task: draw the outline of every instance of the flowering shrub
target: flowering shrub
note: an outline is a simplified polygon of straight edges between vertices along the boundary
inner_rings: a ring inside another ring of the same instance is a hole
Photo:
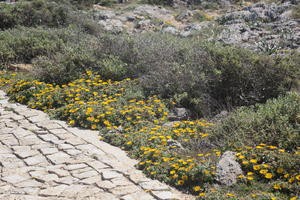
[[[267,144],[262,144],[235,148],[233,147],[221,150],[206,147],[191,149],[191,143],[209,144],[212,136],[209,129],[213,124],[203,120],[172,122],[167,121],[170,105],[156,96],[145,98],[136,86],[139,80],[125,79],[121,81],[102,80],[100,76],[89,71],[82,77],[66,85],[54,85],[34,80],[19,80],[16,76],[0,74],[0,87],[5,87],[11,100],[25,104],[32,108],[43,110],[60,119],[66,120],[69,125],[99,130],[103,140],[125,149],[133,157],[139,160],[137,167],[152,178],[158,179],[192,194],[197,195],[199,199],[286,199],[295,200],[299,194],[300,176],[299,172],[300,160],[300,147],[289,149],[285,149]],[[238,185],[231,187],[215,188],[216,163],[224,150],[231,150],[236,152],[237,159],[243,170],[243,174],[239,176]]]

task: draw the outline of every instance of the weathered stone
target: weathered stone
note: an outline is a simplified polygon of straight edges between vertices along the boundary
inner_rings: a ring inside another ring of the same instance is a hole
[[[97,186],[103,189],[111,189],[116,187],[117,186],[112,183],[112,182],[105,180],[104,181],[100,181],[96,182]]]
[[[73,146],[69,144],[59,144],[58,147],[59,150],[66,150],[75,149],[74,146]]]
[[[169,191],[151,191],[151,195],[152,193],[157,199],[162,200],[180,200],[180,197]]]
[[[140,200],[138,199],[147,200],[154,200],[156,199],[149,194],[144,192],[144,191],[142,192],[137,192],[125,195],[120,198],[122,200]]]
[[[75,147],[83,151],[85,151],[91,154],[100,155],[105,155],[105,153],[101,150],[94,146],[90,144],[87,144],[83,145],[79,145]]]
[[[85,164],[81,163],[79,164],[71,164],[66,166],[65,169],[68,170],[73,170],[85,168],[88,166]]]
[[[113,188],[109,190],[110,192],[116,195],[122,196],[128,194],[134,193],[139,191],[141,190],[138,186],[134,185],[130,185],[128,186],[121,186]]]
[[[61,185],[54,187],[50,187],[46,189],[42,190],[41,190],[39,194],[42,196],[58,196],[65,190],[67,186],[63,185]]]
[[[19,157],[23,159],[26,158],[37,155],[38,153],[39,152],[32,150],[28,150],[30,151],[20,151],[22,152],[18,151],[14,153]]]
[[[221,184],[228,185],[232,185],[236,183],[237,181],[237,177],[242,174],[242,172],[240,164],[237,162],[236,161],[236,157],[234,152],[228,151],[224,153],[220,159],[217,165],[216,175],[217,179]]]
[[[70,150],[66,150],[66,153],[72,156],[78,155],[82,153],[81,151],[74,149],[68,149]]]
[[[80,183],[86,184],[89,185],[93,184],[99,181],[101,181],[101,177],[99,174],[98,176],[94,176],[92,177],[86,178],[80,181]]]
[[[7,176],[0,179],[9,183],[14,184],[19,183],[28,179],[30,177],[18,175],[10,175],[12,176]]]
[[[48,170],[49,173],[53,173],[59,176],[59,177],[63,177],[71,175],[70,174],[67,170],[59,169],[52,169]]]
[[[72,175],[77,178],[82,179],[88,178],[94,176],[98,175],[98,172],[93,170],[89,170],[91,171],[87,171],[82,173],[73,173],[72,171]]]
[[[42,155],[35,155],[35,156],[24,159],[24,161],[26,164],[31,166],[40,164],[41,163],[45,163],[46,165],[47,161]]]
[[[91,162],[90,162],[85,163],[99,172],[101,172],[101,169],[104,169],[110,167],[108,166],[103,163],[99,161],[93,161]]]
[[[119,173],[115,171],[109,170],[105,170],[107,171],[102,171],[102,176],[104,180],[109,180],[115,178],[122,177],[122,174]]]
[[[146,182],[143,182],[139,184],[143,189],[148,190],[153,190],[157,191],[166,190],[170,190],[170,189],[167,185],[163,184],[158,181],[154,180]]]
[[[57,137],[51,134],[48,134],[44,135],[39,135],[39,137],[43,140],[47,142],[52,142],[56,140],[59,140]]]
[[[66,163],[70,160],[70,156],[68,154],[61,152],[60,152],[53,154],[45,156],[51,161],[51,162],[57,165],[58,164]]]
[[[58,149],[54,147],[50,147],[46,148],[43,148],[39,150],[43,153],[42,154],[46,155],[53,154],[58,152]]]

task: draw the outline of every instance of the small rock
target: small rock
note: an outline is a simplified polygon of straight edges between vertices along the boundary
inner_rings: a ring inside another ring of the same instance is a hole
[[[167,27],[163,29],[162,32],[163,33],[165,33],[166,35],[166,33],[174,35],[177,35],[178,34],[178,30],[176,28],[172,27]]]
[[[169,116],[169,120],[174,121],[188,120],[190,117],[190,111],[188,109],[184,108],[174,108],[172,112]]]
[[[219,161],[217,165],[216,175],[217,177],[217,181],[221,183],[222,184],[230,186],[231,185],[235,184],[237,181],[237,177],[243,173],[240,165],[237,161],[236,163],[236,158],[235,153],[230,151],[226,151],[222,156]]]

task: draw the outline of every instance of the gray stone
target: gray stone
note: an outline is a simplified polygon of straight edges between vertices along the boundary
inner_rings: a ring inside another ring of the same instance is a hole
[[[134,193],[128,194],[121,197],[120,199],[123,200],[140,200],[138,199],[145,200],[155,200],[155,198],[151,196],[151,195],[144,192],[136,192]]]
[[[169,191],[151,191],[151,195],[152,193],[157,199],[162,200],[171,200],[178,199],[178,200],[181,198],[179,197],[173,193]]]
[[[71,175],[70,174],[67,170],[59,169],[52,169],[48,170],[49,173],[53,173],[57,175],[59,176],[57,177],[63,177]]]
[[[190,116],[190,111],[188,109],[184,108],[174,108],[171,113],[170,113],[168,117],[170,119],[168,120],[174,121],[189,120]]]
[[[115,171],[109,170],[105,171],[103,171],[102,174],[103,179],[105,180],[109,180],[115,178],[122,177],[122,174],[119,173]]]
[[[13,184],[19,183],[28,179],[30,177],[18,175],[11,175],[9,176],[8,176],[1,178],[3,181]]]
[[[82,179],[83,179],[91,177],[98,175],[98,172],[93,170],[89,170],[91,171],[87,171],[82,173],[76,173],[72,172],[72,175],[77,178]]]
[[[131,184],[133,185],[125,186],[121,186],[113,188],[109,190],[112,194],[116,195],[121,196],[128,194],[134,193],[140,191],[141,189],[135,185]]]
[[[78,163],[80,164],[71,164],[66,166],[65,169],[68,170],[73,170],[85,168],[87,167],[87,165],[82,163]]]
[[[42,190],[41,190],[39,194],[42,196],[58,196],[65,190],[67,186],[63,185],[61,185],[54,187],[50,187],[46,189]]]
[[[104,189],[111,189],[116,187],[117,186],[112,183],[112,182],[105,180],[104,181],[100,181],[96,182],[96,184],[99,188]]]
[[[97,182],[101,181],[101,176],[99,175],[97,176],[89,177],[82,180],[79,182],[81,183],[89,185],[93,184]]]
[[[50,147],[46,148],[43,148],[39,150],[43,153],[41,154],[48,155],[53,154],[58,152],[58,149],[54,147]]]
[[[153,181],[143,182],[139,184],[144,190],[150,190],[159,191],[170,190],[170,189],[167,185],[163,184],[156,180],[151,180]]]
[[[163,29],[162,32],[163,33],[167,34],[166,33],[168,34],[177,35],[179,31],[175,28],[173,27],[167,27]]]
[[[43,163],[45,163],[46,165],[47,161],[42,155],[37,155],[35,156],[24,159],[24,161],[26,164],[31,166],[36,165]]]
[[[20,151],[22,152],[19,151],[15,152],[16,155],[23,159],[26,158],[33,156],[38,154],[38,152],[34,150],[31,150],[27,151]]]
[[[237,177],[243,173],[240,165],[237,161],[236,163],[236,158],[235,153],[230,151],[226,151],[222,156],[217,164],[217,168],[216,173],[217,181],[225,185],[230,185],[228,186],[235,184],[237,181]]]
[[[61,152],[60,152],[53,154],[45,156],[50,160],[50,161],[56,165],[66,163],[71,159],[69,155],[65,153]]]

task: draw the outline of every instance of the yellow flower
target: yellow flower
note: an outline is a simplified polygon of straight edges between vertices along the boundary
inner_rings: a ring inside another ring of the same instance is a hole
[[[174,170],[170,171],[170,174],[175,174],[176,172],[177,171]]]
[[[284,170],[283,168],[278,168],[276,171],[276,172],[281,174],[282,172],[283,174]]]
[[[257,198],[257,194],[251,194],[251,197],[255,198],[256,196]]]
[[[273,177],[272,173],[266,173],[265,176],[265,178],[270,179]]]
[[[74,125],[75,124],[75,120],[70,120],[68,124],[70,125]]]
[[[128,141],[127,144],[127,145],[131,145],[132,143],[132,141]]]
[[[300,175],[297,175],[296,178],[299,182],[300,180]]]
[[[254,165],[253,168],[255,170],[259,170],[260,169],[260,165]]]
[[[97,125],[93,124],[91,127],[91,129],[96,129],[97,127]]]
[[[192,189],[196,192],[197,192],[201,190],[201,187],[200,186],[196,186]]]
[[[295,177],[293,177],[288,180],[289,183],[293,183],[295,181]]]
[[[235,197],[235,195],[231,193],[226,193],[226,196],[231,197]]]
[[[271,166],[267,164],[262,164],[263,167],[268,168]]]
[[[273,188],[276,190],[282,189],[281,188],[279,184],[275,184],[274,186],[273,184]]]
[[[248,172],[247,175],[249,176],[253,175],[253,172]]]
[[[296,195],[295,197],[290,198],[290,200],[297,200],[297,199]]]
[[[254,178],[250,176],[251,177],[247,177],[248,180],[253,180]]]
[[[248,161],[244,161],[243,160],[242,164],[246,165],[250,163]]]
[[[182,180],[180,180],[176,183],[179,185],[183,185],[184,183],[184,181]]]
[[[188,178],[188,176],[184,175],[182,176],[182,180],[186,181]]]
[[[285,173],[284,178],[287,178],[291,175],[287,174],[286,174]]]
[[[257,160],[255,159],[250,159],[250,162],[253,163],[257,163]]]
[[[199,193],[199,196],[205,196],[205,193]]]
[[[263,169],[259,171],[260,172],[258,173],[265,174],[269,171],[265,169]]]
[[[241,155],[237,158],[242,159],[246,158],[244,157],[246,156]]]

